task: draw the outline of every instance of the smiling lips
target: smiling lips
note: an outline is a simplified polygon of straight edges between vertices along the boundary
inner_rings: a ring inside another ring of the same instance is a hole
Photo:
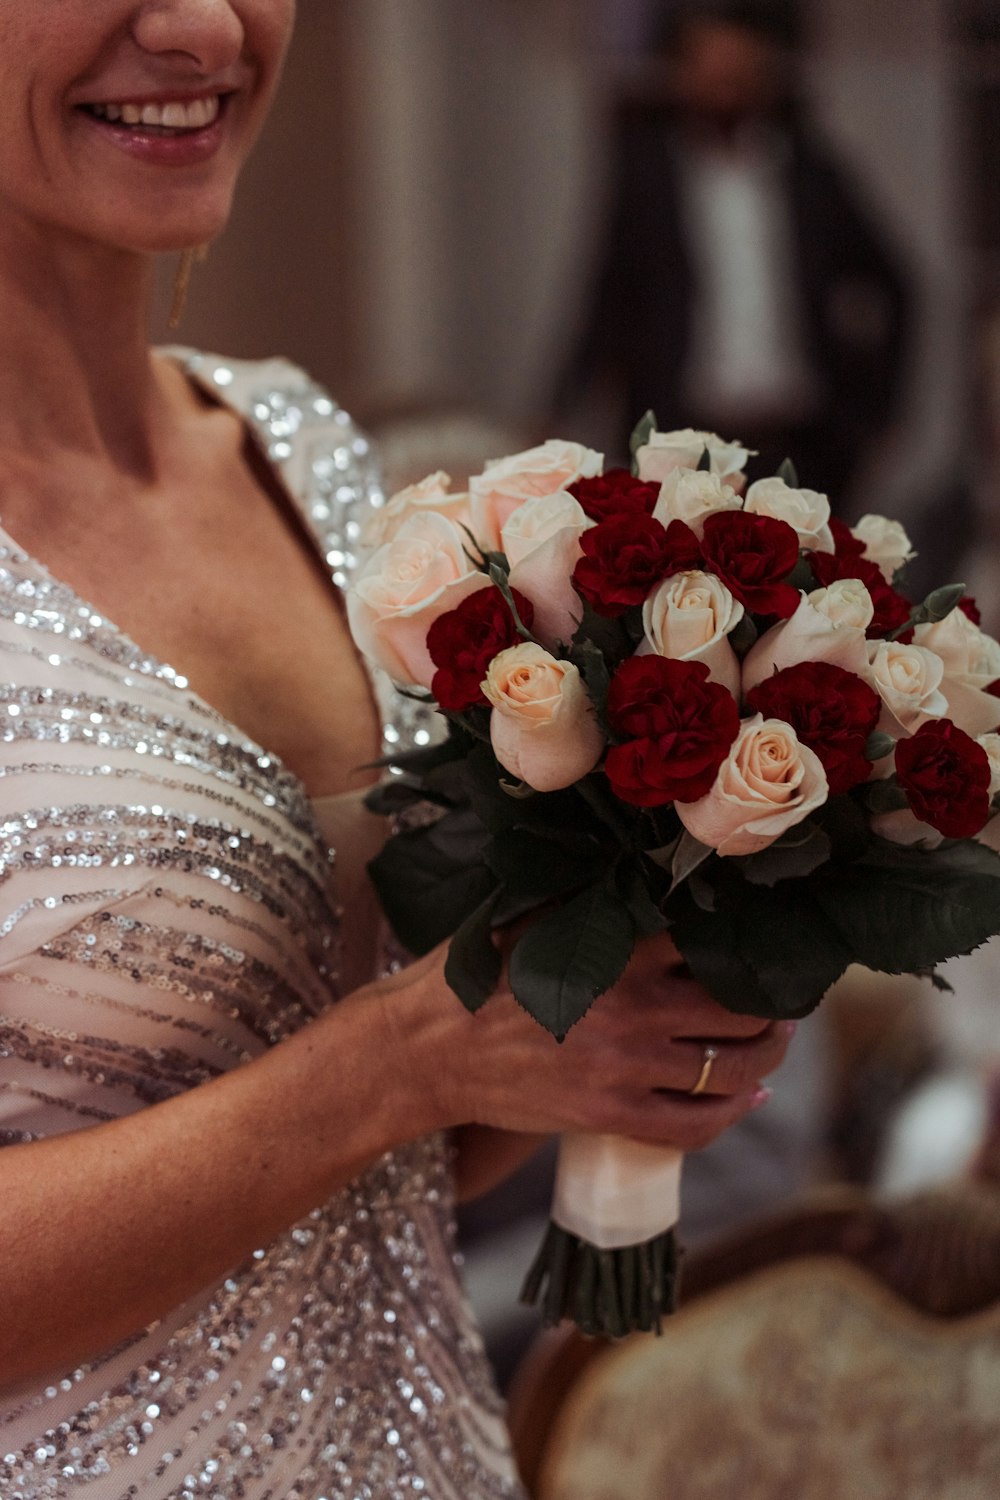
[[[163,103],[99,103],[83,105],[85,112],[100,121],[158,134],[190,133],[206,129],[216,122],[221,112],[223,102],[220,95],[187,101],[171,101]]]

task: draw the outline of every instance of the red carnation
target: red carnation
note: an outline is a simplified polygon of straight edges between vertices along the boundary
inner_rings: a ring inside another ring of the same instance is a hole
[[[809,556],[812,570],[819,584],[825,587],[840,579],[857,578],[865,585],[872,599],[875,613],[867,632],[869,638],[880,639],[891,635],[908,621],[912,612],[911,603],[888,583],[878,566],[857,554],[833,554],[814,552]],[[907,643],[912,639],[912,632],[908,631],[898,638]]]
[[[577,499],[587,516],[598,523],[622,514],[652,514],[659,497],[660,487],[659,483],[645,483],[633,477],[628,469],[618,468],[609,470],[602,476],[581,479],[568,486],[568,492]]]
[[[738,705],[726,689],[710,681],[709,670],[703,663],[681,661],[652,655],[628,659],[617,671],[610,686],[607,709],[609,723],[616,733],[628,737],[626,743],[610,748],[604,767],[616,796],[636,806],[655,807],[675,801],[692,802],[707,794],[740,729]]]
[[[800,603],[799,591],[786,582],[800,558],[797,532],[784,521],[741,511],[726,511],[709,514],[704,523],[702,551],[707,569],[719,576],[737,600],[756,613],[788,619]]]
[[[432,623],[427,636],[428,653],[438,670],[433,677],[431,689],[441,709],[461,712],[474,706],[487,704],[481,685],[491,661],[500,652],[517,644],[521,639],[508,604],[498,588],[482,588],[467,596],[455,609],[440,616]],[[515,590],[511,591],[523,625],[530,627],[533,617],[532,602]]]
[[[957,606],[975,625],[980,626],[982,622],[982,617],[981,612],[974,597],[970,595],[966,595],[959,600]]]
[[[584,554],[576,566],[572,581],[578,593],[602,616],[619,616],[632,606],[641,605],[658,582],[676,569],[674,559],[677,550],[670,540],[667,529],[649,515],[636,513],[615,516],[584,532],[579,540]]]
[[[832,516],[829,524],[834,543],[835,554],[839,557],[863,557],[865,550],[865,543],[854,535],[849,526],[841,520]]]
[[[971,837],[981,830],[989,818],[991,805],[990,792],[991,772],[987,752],[949,719],[927,721],[909,738],[897,743],[895,759],[897,777],[915,816],[949,838]]]
[[[826,771],[831,796],[845,793],[869,779],[872,767],[865,754],[867,742],[880,717],[881,703],[878,694],[856,674],[826,662],[803,662],[775,673],[752,689],[746,701],[753,712],[791,724],[801,742],[814,751]]]

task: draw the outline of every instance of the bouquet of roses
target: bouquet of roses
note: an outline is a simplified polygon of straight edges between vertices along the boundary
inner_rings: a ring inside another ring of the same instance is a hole
[[[560,1040],[621,974],[639,936],[667,928],[691,971],[725,1007],[771,1019],[804,1017],[851,964],[935,978],[935,966],[1000,932],[1000,644],[981,631],[974,604],[957,584],[912,604],[896,586],[911,549],[901,525],[869,515],[852,528],[831,519],[827,498],[799,486],[792,465],[746,488],[747,450],[703,432],[659,432],[650,413],[634,434],[632,470],[604,471],[601,454],[558,441],[491,464],[459,495],[441,473],[397,496],[379,513],[347,605],[358,646],[405,691],[435,701],[445,720],[441,741],[398,758],[369,805],[400,817],[399,831],[370,869],[399,940],[418,954],[450,937],[447,980],[471,1011],[490,998],[502,971],[495,930],[535,911],[509,956],[509,982],[519,1003]],[[525,1293],[593,1333],[655,1328],[673,1298],[679,1154],[610,1137],[563,1137],[552,1222]]]

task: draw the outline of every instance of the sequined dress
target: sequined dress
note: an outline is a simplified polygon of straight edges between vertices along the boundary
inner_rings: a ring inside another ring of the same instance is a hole
[[[0,531],[0,1146],[32,1141],[128,1114],[197,1085],[262,1053],[329,1005],[338,988],[341,928],[337,857],[322,829],[346,809],[311,805],[299,780],[194,694],[174,669],[153,659]],[[0,1394],[0,1495],[9,1500],[88,1496],[88,1500],[413,1500],[496,1500],[522,1496],[509,1453],[501,1408],[455,1274],[447,1152],[434,1137],[383,1157],[361,1179],[160,1323],[90,1363]],[[306,520],[339,585],[347,583],[365,513],[382,499],[366,442],[325,394],[284,361],[250,365],[181,353],[190,379],[239,413]],[[428,738],[421,710],[378,684],[388,748]]]

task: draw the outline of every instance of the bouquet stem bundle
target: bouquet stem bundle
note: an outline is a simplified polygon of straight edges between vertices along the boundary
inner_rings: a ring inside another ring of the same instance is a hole
[[[573,1321],[586,1335],[619,1338],[634,1332],[662,1332],[662,1319],[675,1310],[679,1253],[675,1232],[670,1228],[646,1242],[603,1251],[551,1221],[522,1289],[522,1301],[529,1305],[541,1304],[546,1326],[554,1326],[563,1321]]]

